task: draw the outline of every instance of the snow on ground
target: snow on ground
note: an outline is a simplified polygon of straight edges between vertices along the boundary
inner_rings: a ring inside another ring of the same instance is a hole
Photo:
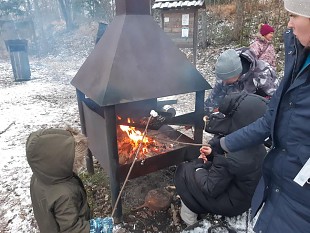
[[[93,47],[93,43],[96,31],[92,30],[88,34],[73,36],[59,44],[58,52],[44,58],[30,57],[31,75],[31,80],[22,82],[15,82],[13,76],[11,65],[9,59],[0,60],[0,93],[1,93],[0,104],[0,176],[1,183],[0,190],[0,233],[9,232],[39,232],[34,219],[32,211],[29,189],[31,171],[26,160],[25,151],[25,143],[27,138],[30,133],[40,128],[59,127],[65,127],[67,124],[80,129],[79,121],[79,117],[74,87],[69,83],[72,79]],[[204,76],[212,77],[212,61],[204,60],[215,55],[213,51],[211,55],[201,54],[200,63],[197,65]],[[232,226],[243,231],[247,225],[247,216],[244,215],[237,219],[228,220]],[[178,112],[188,111],[188,100],[194,97],[183,96],[179,97]],[[207,222],[201,227],[192,232],[204,232],[208,226]],[[246,232],[251,232],[250,228]]]
[[[37,60],[31,61],[32,71],[32,77],[30,81],[24,82],[19,82],[7,81],[13,79],[10,63],[6,62],[0,63],[1,96],[0,101],[0,132],[4,131],[0,136],[0,149],[1,153],[0,170],[0,177],[2,184],[0,188],[0,232],[32,232],[36,232],[34,228],[31,204],[29,194],[29,184],[31,175],[31,171],[26,160],[25,153],[25,142],[29,133],[41,128],[52,127],[61,127],[68,124],[78,128],[79,120],[74,88],[69,83],[78,67],[67,66],[67,62],[60,60],[51,60],[47,59],[42,61]],[[63,67],[71,67],[70,71]]]

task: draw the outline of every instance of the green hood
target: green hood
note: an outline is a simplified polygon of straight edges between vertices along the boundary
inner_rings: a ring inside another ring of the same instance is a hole
[[[75,153],[75,143],[74,138],[71,133],[65,130],[59,129],[44,129],[31,133],[27,140],[26,145],[26,154],[28,162],[35,176],[45,184],[54,184],[68,179],[73,176],[73,165]]]

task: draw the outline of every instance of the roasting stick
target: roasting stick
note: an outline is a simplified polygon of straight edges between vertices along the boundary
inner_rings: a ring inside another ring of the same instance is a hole
[[[166,139],[164,140],[169,141],[173,143],[187,145],[200,146],[204,146],[211,147],[211,145],[209,144],[202,144],[192,143],[180,142],[176,140],[172,140]]]
[[[176,140],[164,139],[162,139],[156,138],[157,141],[163,141],[161,142],[166,141],[168,141],[172,143],[187,145],[198,146],[204,146],[211,147],[211,145],[209,144],[201,144],[193,143],[181,142],[177,140],[183,135],[180,135]]]
[[[180,142],[178,141],[182,135],[181,133],[175,140],[171,140],[167,139],[165,140],[178,144],[188,145],[199,146],[204,146],[211,147],[210,144],[200,144],[192,143]]]
[[[138,154],[140,150],[144,139],[147,133],[148,126],[152,117],[155,117],[159,114],[153,110],[152,110],[149,117],[144,131],[142,137],[141,141],[140,141],[138,149],[137,149],[135,154],[134,159],[127,174],[126,178],[123,184],[118,196],[113,209],[112,212],[111,216],[112,218],[114,214],[118,203],[119,201],[124,188],[128,180],[134,165],[137,159]]]

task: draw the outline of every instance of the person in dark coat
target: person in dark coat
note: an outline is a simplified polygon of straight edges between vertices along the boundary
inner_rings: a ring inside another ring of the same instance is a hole
[[[73,130],[53,129],[42,129],[30,134],[26,143],[26,154],[28,162],[33,172],[30,184],[30,192],[34,215],[39,227],[41,233],[111,233],[113,228],[112,218],[101,218],[91,219],[90,210],[87,201],[87,196],[82,182],[75,172],[81,166],[87,147],[87,141],[85,137]]]
[[[285,66],[283,79],[278,89],[271,99],[266,114],[252,124],[221,139],[214,143],[212,147],[219,151],[222,147],[225,151],[232,152],[251,147],[260,143],[270,134],[273,144],[263,163],[263,175],[258,185],[252,200],[252,218],[261,209],[260,213],[254,228],[254,232],[271,233],[308,233],[310,228],[310,204],[309,200],[310,194],[310,105],[310,2],[302,0],[284,0],[284,7],[289,13],[290,19],[288,23],[288,30],[284,33],[285,49]]]
[[[260,95],[267,98],[270,98],[278,87],[278,80],[274,69],[265,61],[257,59],[253,51],[248,48],[240,48],[238,49],[229,49],[220,54],[215,65],[215,73],[217,81],[208,97],[205,101],[204,106],[205,114],[209,115],[217,111],[220,102],[225,96],[232,93],[245,91],[249,93]]]
[[[221,154],[215,152],[209,151],[203,146],[200,150],[201,154],[198,159],[190,162],[185,162],[178,166],[175,175],[175,181],[176,189],[182,200],[181,217],[186,224],[191,225],[197,221],[197,214],[203,214],[207,213],[218,214],[231,217],[236,216],[241,214],[249,209],[253,193],[261,175],[261,165],[266,152],[265,147],[261,144],[235,153]],[[244,92],[229,95],[224,98],[219,107],[222,117],[210,118],[209,125],[213,125],[212,132],[216,134],[218,126],[219,133],[223,134],[223,124],[228,134],[251,123],[263,115],[267,108],[267,100],[260,96],[253,94],[248,94]]]

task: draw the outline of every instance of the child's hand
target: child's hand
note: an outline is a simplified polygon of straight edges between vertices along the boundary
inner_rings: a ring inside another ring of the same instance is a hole
[[[205,164],[208,160],[207,158],[204,154],[200,154],[200,156],[198,158],[202,159]]]
[[[212,152],[212,148],[208,146],[202,146],[200,149],[200,154],[204,154],[202,155],[207,156],[211,154]]]

